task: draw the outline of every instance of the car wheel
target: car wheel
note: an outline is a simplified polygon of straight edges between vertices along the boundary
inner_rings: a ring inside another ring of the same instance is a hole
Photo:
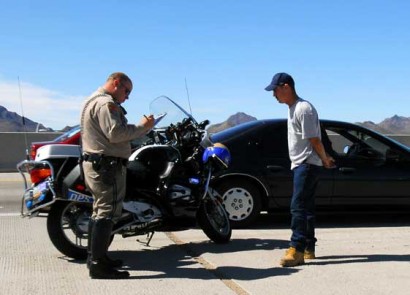
[[[223,181],[217,185],[216,189],[223,199],[223,205],[229,217],[232,227],[242,227],[247,226],[252,223],[259,214],[261,210],[261,195],[256,186],[247,181],[239,180],[229,180]]]

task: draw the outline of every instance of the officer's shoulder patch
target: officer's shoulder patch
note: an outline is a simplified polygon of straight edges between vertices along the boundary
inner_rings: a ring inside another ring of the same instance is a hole
[[[107,104],[108,108],[111,113],[118,113],[120,110],[120,108],[116,103],[112,102],[108,102]]]

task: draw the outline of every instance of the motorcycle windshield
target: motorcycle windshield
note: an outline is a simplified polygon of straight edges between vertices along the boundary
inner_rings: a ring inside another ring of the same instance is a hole
[[[150,113],[153,114],[156,120],[155,128],[162,128],[167,127],[172,124],[174,125],[179,122],[181,122],[185,119],[190,118],[196,125],[197,123],[193,117],[186,111],[171,99],[165,96],[161,96],[154,99],[150,104]]]

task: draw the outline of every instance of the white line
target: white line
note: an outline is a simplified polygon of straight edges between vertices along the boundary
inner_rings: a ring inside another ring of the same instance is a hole
[[[21,214],[19,213],[0,213],[0,217],[8,217],[13,216],[11,217],[16,216],[21,216]]]
[[[0,183],[18,182],[24,183],[24,180],[22,179],[0,179]]]

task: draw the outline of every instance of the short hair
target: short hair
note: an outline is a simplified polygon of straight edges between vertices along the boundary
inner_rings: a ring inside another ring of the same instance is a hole
[[[108,78],[107,81],[118,79],[121,82],[128,82],[132,84],[132,82],[130,78],[124,73],[120,72],[114,72],[116,73],[112,73]]]

